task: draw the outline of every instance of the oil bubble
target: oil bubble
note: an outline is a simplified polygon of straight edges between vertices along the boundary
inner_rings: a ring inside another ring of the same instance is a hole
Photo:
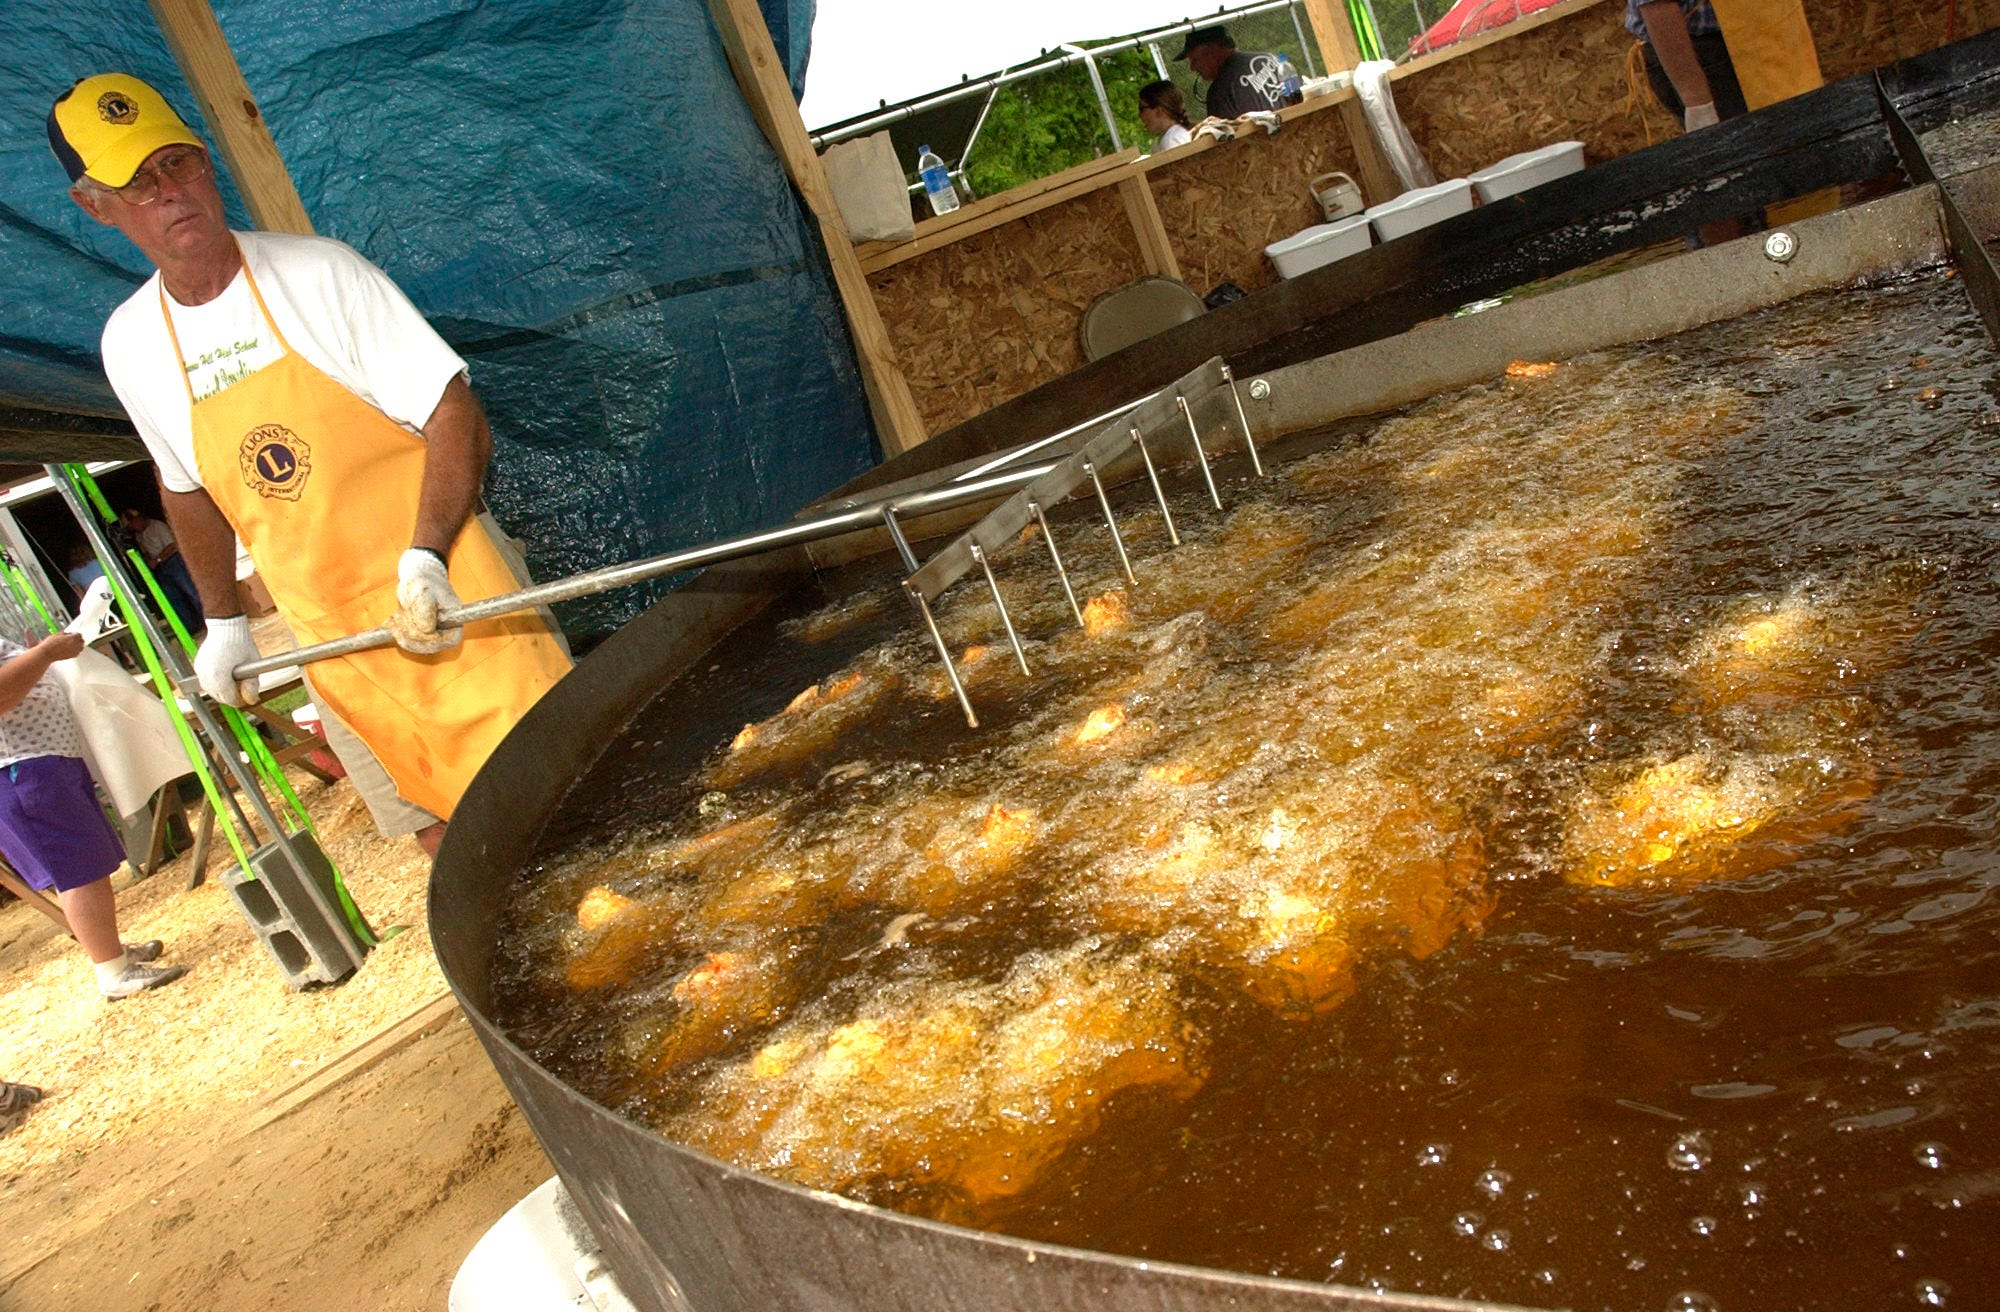
[[[1718,1312],[1719,1305],[1713,1297],[1701,1291],[1688,1290],[1677,1293],[1668,1300],[1667,1306],[1668,1312]]]
[[[1699,1131],[1689,1131],[1677,1136],[1667,1154],[1668,1165],[1674,1170],[1686,1172],[1699,1171],[1710,1163],[1713,1153],[1706,1135]]]
[[[1443,1164],[1448,1158],[1452,1149],[1448,1143],[1431,1143],[1424,1146],[1420,1151],[1418,1157],[1418,1164],[1422,1166]]]
[[[1690,1219],[1689,1226],[1692,1233],[1701,1236],[1708,1236],[1714,1234],[1718,1226],[1717,1219],[1711,1216],[1701,1215]]]
[[[1943,1145],[1934,1141],[1927,1141],[1916,1146],[1914,1156],[1919,1165],[1934,1170],[1943,1170],[1947,1163],[1947,1151]]]
[[[1477,1234],[1484,1224],[1484,1217],[1480,1213],[1468,1211],[1456,1214],[1452,1219],[1451,1224],[1453,1231],[1463,1237],[1471,1237]]]
[[[1490,1167],[1475,1178],[1475,1188],[1492,1198],[1498,1198],[1504,1193],[1512,1178],[1508,1172]]]
[[[1480,1237],[1480,1243],[1486,1250],[1498,1252],[1507,1250],[1511,1244],[1511,1234],[1509,1230],[1502,1228],[1495,1228],[1488,1231]]]
[[[1926,1278],[1916,1281],[1915,1288],[1917,1300],[1921,1305],[1929,1307],[1943,1307],[1951,1291],[1950,1286],[1940,1279]]]
[[[1546,1286],[1553,1286],[1560,1276],[1556,1268],[1546,1267],[1534,1272],[1534,1279],[1539,1283]]]

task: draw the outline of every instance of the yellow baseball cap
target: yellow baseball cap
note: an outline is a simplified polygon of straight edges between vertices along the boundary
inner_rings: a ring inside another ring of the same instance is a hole
[[[201,141],[154,88],[137,78],[118,72],[83,78],[57,99],[46,121],[50,145],[73,183],[85,176],[112,188],[125,186],[148,157],[166,145],[183,144],[204,147]]]

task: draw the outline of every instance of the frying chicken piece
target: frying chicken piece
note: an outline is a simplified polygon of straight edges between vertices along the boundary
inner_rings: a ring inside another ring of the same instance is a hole
[[[770,947],[712,952],[674,983],[665,1007],[643,1019],[641,1074],[653,1081],[724,1050],[737,1039],[773,1023],[797,998],[800,986],[793,953]]]
[[[1131,622],[1126,595],[1123,590],[1113,590],[1089,598],[1083,609],[1083,629],[1087,636],[1097,636],[1126,627]]]
[[[875,661],[869,667],[850,671],[804,689],[780,712],[762,721],[746,726],[737,734],[724,758],[708,767],[699,778],[705,787],[727,789],[770,769],[795,764],[823,750],[870,716],[897,686],[900,679],[885,662]]]
[[[1850,822],[1875,786],[1872,770],[1857,762],[1841,762],[1818,752],[1744,752],[1729,754],[1694,752],[1646,767],[1604,791],[1585,790],[1573,805],[1564,843],[1565,877],[1573,883],[1609,888],[1635,884],[1682,884],[1743,877],[1791,859],[1809,842]]]
[[[972,1208],[1002,1202],[1029,1190],[1063,1152],[1095,1132],[1112,1096],[1143,1087],[1173,1101],[1190,1096],[1204,1080],[1199,1037],[1185,1021],[1170,974],[1135,955],[1114,955],[1087,941],[1065,952],[1027,956],[1000,983],[913,982],[874,997],[850,1020],[789,1021],[759,1052],[714,1074],[700,1089],[696,1105],[665,1127],[672,1136],[737,1163],[818,1188],[847,1191],[885,1183],[941,1190]]]
[[[1079,745],[1085,745],[1110,735],[1125,723],[1126,715],[1124,708],[1116,703],[1093,710],[1075,734],[1073,741]]]

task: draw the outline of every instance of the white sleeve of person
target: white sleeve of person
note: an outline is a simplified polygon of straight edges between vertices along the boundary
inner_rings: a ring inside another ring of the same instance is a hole
[[[440,628],[439,619],[441,611],[462,605],[450,583],[445,563],[435,552],[413,547],[403,552],[398,563],[397,610],[385,624],[401,648],[415,654],[434,654],[457,644],[462,639],[462,627]]]
[[[203,692],[214,701],[233,706],[244,706],[255,700],[257,689],[256,680],[237,681],[231,675],[238,666],[258,658],[260,653],[252,636],[248,616],[208,619],[206,634],[196,653],[194,661],[195,671]]]

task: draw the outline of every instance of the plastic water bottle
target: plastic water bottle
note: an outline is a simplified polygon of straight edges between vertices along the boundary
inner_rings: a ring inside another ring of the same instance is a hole
[[[943,161],[928,145],[922,145],[918,161],[918,171],[934,215],[943,215],[956,210],[960,204],[956,191]]]
[[[1279,101],[1279,106],[1291,106],[1302,102],[1302,80],[1294,65],[1285,56],[1279,55],[1278,70],[1281,82]]]

